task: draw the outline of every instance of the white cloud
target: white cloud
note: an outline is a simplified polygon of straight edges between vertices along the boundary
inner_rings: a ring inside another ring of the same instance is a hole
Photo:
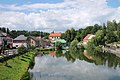
[[[92,63],[89,63],[85,61],[77,60],[73,63],[69,62],[68,63],[64,57],[62,57],[56,58],[55,56],[53,57],[49,55],[44,56],[40,57],[38,55],[35,59],[35,63],[36,63],[34,67],[30,72],[33,73],[34,78],[43,80],[47,79],[52,80],[113,80],[113,78],[118,77],[120,76],[120,69],[118,68],[115,69],[109,68],[105,66],[100,65],[96,65]]]
[[[120,19],[120,8],[111,8],[107,6],[107,4],[106,0],[66,0],[62,3],[52,4],[39,4],[41,3],[35,4],[28,4],[19,6],[13,5],[0,5],[0,8],[3,9],[7,9],[10,11],[1,11],[0,14],[0,26],[3,26],[8,27],[11,29],[18,29],[35,30],[52,31],[64,31],[67,29],[72,27],[76,29],[85,27],[88,25],[92,25],[96,23],[102,24],[104,22],[115,19],[119,21]]]

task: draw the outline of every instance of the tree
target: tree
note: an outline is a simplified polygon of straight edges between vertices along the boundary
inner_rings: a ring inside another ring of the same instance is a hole
[[[1,29],[2,32],[6,33],[6,29],[7,28],[3,27]]]
[[[117,41],[117,37],[114,33],[113,31],[108,31],[106,35],[106,39],[107,41],[105,42],[109,43],[116,42]]]
[[[62,50],[62,43],[60,42],[56,42],[55,45],[56,49],[58,50]]]
[[[71,30],[71,41],[73,41],[76,35],[76,32],[74,28],[71,28],[70,32]]]
[[[93,40],[92,40],[88,42],[87,45],[87,50],[89,54],[89,55],[93,55],[94,54],[95,46]]]
[[[107,24],[107,30],[114,31],[116,31],[118,26],[117,22],[114,20],[112,21],[108,21]]]
[[[69,29],[65,32],[66,36],[66,39],[69,44],[71,41],[71,31]]]
[[[98,30],[96,33],[95,39],[94,37],[93,39],[95,46],[104,45],[105,45],[105,35],[104,37],[105,33],[103,30]]]
[[[27,52],[27,48],[26,47],[25,48],[23,44],[22,46],[18,48],[18,52],[19,54],[23,54]]]
[[[76,38],[80,43],[81,39],[81,33],[77,32],[76,37]]]
[[[80,55],[79,56],[79,51],[80,51],[77,45],[78,43],[78,41],[76,39],[72,41],[70,45],[70,54],[73,60],[73,63],[77,57],[78,59]]]
[[[75,53],[79,52],[78,51],[78,46],[77,48],[78,41],[76,39],[72,41],[70,45],[70,52]]]
[[[10,31],[8,27],[6,32],[8,33],[6,34],[10,34]]]

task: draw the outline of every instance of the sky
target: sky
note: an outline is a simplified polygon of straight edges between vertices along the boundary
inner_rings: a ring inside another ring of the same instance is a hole
[[[107,22],[108,21],[117,20],[115,21],[120,21],[120,0],[0,0],[0,27],[7,27],[11,29],[12,30],[22,30],[35,31],[33,30],[49,32],[55,31],[58,32],[63,32],[68,29],[73,28],[77,29],[84,28],[87,26],[97,24],[102,24]]]

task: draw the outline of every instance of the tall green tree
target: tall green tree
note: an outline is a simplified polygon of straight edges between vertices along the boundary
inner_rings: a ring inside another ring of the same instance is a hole
[[[117,35],[115,35],[113,31],[108,31],[106,35],[106,39],[107,41],[105,42],[109,43],[112,43],[117,41]]]
[[[96,33],[96,37],[94,38],[94,42],[95,46],[101,45],[105,45],[105,35],[104,37],[105,32],[102,30],[98,30]]]

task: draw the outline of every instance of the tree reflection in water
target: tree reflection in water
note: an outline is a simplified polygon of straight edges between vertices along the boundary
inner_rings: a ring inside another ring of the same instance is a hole
[[[83,53],[83,52],[78,51],[77,53],[73,53],[73,50],[72,52],[68,51],[67,51],[57,50],[59,51],[49,52],[43,52],[43,55],[46,55],[51,53],[52,56],[59,57],[64,57],[68,60],[66,61],[75,62],[76,59],[87,61],[87,62],[96,64],[97,65],[101,65],[108,66],[108,67],[116,69],[118,67],[120,67],[120,58],[115,55],[110,53],[100,52],[90,55],[90,57],[91,55],[93,59],[92,60],[87,58]]]

